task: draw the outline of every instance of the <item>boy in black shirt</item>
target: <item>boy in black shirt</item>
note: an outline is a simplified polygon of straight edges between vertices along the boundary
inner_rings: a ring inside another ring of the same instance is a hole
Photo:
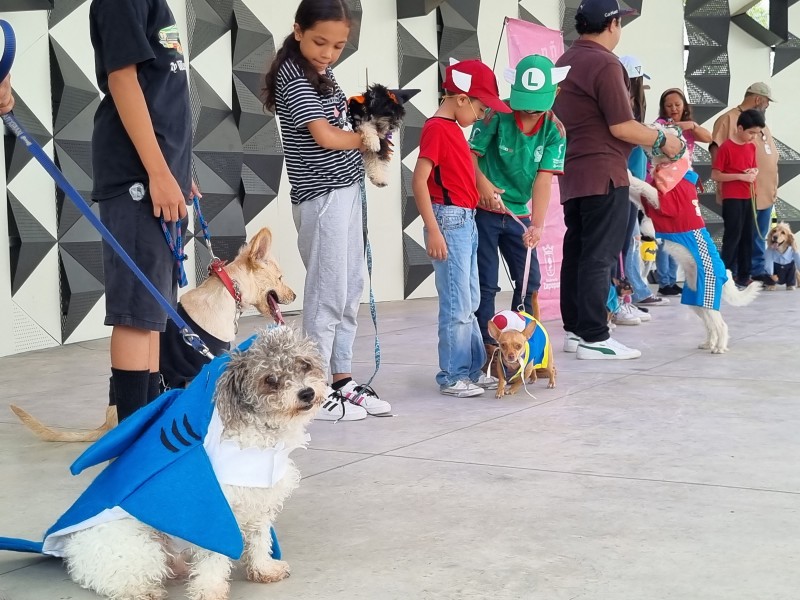
[[[173,305],[177,303],[177,266],[161,229],[159,217],[172,224],[186,216],[185,202],[197,191],[191,179],[191,113],[183,50],[174,18],[165,0],[93,0],[90,10],[90,34],[95,53],[95,69],[99,87],[105,95],[95,115],[92,151],[94,186],[91,198],[99,203],[101,219],[147,277]],[[103,247],[106,306],[105,324],[113,326],[111,341],[111,399],[116,402],[120,421],[158,395],[159,333],[166,327],[166,313],[116,254],[105,242]]]

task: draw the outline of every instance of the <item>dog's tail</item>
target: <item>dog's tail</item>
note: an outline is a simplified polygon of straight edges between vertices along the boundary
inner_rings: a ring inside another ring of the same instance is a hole
[[[541,322],[540,309],[538,299],[539,291],[532,292],[531,304],[533,316],[537,321]]]
[[[44,424],[22,409],[14,405],[10,405],[11,409],[24,425],[43,441],[52,442],[92,442],[97,440],[110,430],[117,425],[117,418],[116,407],[112,406],[108,406],[106,412],[106,421],[99,427],[92,430],[60,430],[52,428]]]
[[[723,295],[723,299],[729,304],[733,306],[745,306],[750,304],[759,294],[762,288],[762,283],[757,281],[750,283],[746,288],[739,290],[734,281],[731,273],[728,269],[727,274],[728,278],[722,289]]]

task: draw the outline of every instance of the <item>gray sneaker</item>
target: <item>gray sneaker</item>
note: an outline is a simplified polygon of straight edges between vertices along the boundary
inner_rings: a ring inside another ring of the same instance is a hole
[[[498,380],[495,376],[487,375],[486,373],[482,373],[477,380],[472,383],[484,389],[491,390],[497,389],[498,385]]]
[[[440,393],[442,394],[461,398],[478,396],[484,394],[484,388],[481,387],[469,381],[459,381],[449,387],[440,387]]]
[[[569,353],[576,353],[581,340],[582,339],[575,334],[567,331],[565,333],[563,348],[563,351]]]

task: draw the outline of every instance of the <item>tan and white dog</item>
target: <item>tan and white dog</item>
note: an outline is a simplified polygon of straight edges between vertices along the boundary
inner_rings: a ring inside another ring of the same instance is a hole
[[[279,305],[291,303],[296,296],[292,289],[285,283],[281,269],[271,252],[272,232],[265,226],[239,252],[236,258],[224,268],[241,293],[239,305],[218,277],[210,276],[196,288],[188,291],[180,297],[179,312],[215,355],[227,351],[235,338],[241,311],[252,306],[277,323],[282,321]],[[208,361],[182,340],[175,325],[169,320],[167,330],[161,336],[161,371],[168,387],[184,387]],[[93,430],[60,430],[46,425],[18,406],[10,405],[11,409],[28,429],[43,441],[64,442],[83,442],[96,441],[117,424],[117,415],[115,406],[107,406],[105,423]]]
[[[787,291],[794,290],[797,285],[798,275],[800,275],[800,255],[795,237],[788,223],[782,222],[775,225],[770,231],[766,239],[767,246],[765,254],[765,265],[771,277],[772,282],[767,285],[766,290],[772,291],[776,289],[776,285],[785,285]]]

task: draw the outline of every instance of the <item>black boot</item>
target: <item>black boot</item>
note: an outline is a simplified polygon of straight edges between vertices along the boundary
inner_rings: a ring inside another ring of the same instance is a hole
[[[143,371],[129,371],[112,368],[113,393],[117,408],[118,421],[121,422],[140,408],[147,404],[150,375],[149,370]]]
[[[163,391],[161,384],[161,376],[160,372],[150,372],[149,376],[147,402],[148,404],[160,396]]]

